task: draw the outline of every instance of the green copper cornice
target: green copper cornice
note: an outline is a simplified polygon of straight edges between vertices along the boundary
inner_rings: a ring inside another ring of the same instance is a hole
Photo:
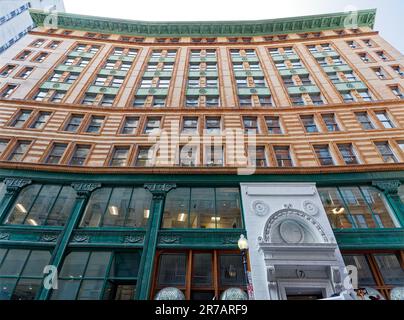
[[[351,13],[346,12],[344,13],[338,13],[308,16],[267,20],[247,21],[225,21],[181,22],[154,22],[138,21],[97,17],[64,13],[57,13],[57,24],[58,28],[88,31],[92,32],[120,34],[152,37],[155,36],[162,37],[167,36],[184,37],[189,36],[206,37],[229,36],[246,36],[280,34],[308,32],[316,32],[324,30],[337,29],[345,29],[346,23],[351,23]],[[376,9],[362,10],[355,12],[353,16],[357,18],[357,25],[360,27],[369,27],[373,29],[376,16]],[[39,10],[29,10],[34,21],[37,26],[43,26],[45,19],[50,14]]]

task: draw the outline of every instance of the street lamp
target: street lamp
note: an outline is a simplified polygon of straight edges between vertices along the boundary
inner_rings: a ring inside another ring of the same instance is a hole
[[[238,246],[242,254],[242,261],[244,269],[245,280],[247,287],[248,290],[249,288],[249,280],[247,268],[247,258],[248,242],[244,235],[241,235],[238,241]]]

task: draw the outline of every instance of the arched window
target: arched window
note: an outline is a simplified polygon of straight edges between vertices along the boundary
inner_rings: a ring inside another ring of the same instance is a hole
[[[80,226],[81,227],[121,227],[144,228],[146,225],[149,217],[152,194],[143,188],[123,187],[109,187],[99,189],[93,192],[86,207]]]
[[[74,206],[76,197],[76,193],[71,186],[33,184],[23,189],[18,196],[4,224],[20,225],[43,226],[64,226]]]

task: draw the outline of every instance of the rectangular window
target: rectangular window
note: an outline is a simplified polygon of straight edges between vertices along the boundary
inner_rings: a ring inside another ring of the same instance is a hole
[[[103,124],[105,117],[101,116],[91,116],[91,119],[86,131],[88,133],[99,133]]]
[[[220,106],[220,101],[218,96],[206,96],[206,106],[209,107],[215,107]]]
[[[135,134],[137,130],[139,123],[139,117],[133,117],[129,116],[124,118],[124,124],[121,131],[121,134]]]
[[[115,147],[113,151],[113,154],[110,162],[110,166],[113,167],[122,167],[127,165],[127,163],[129,152],[129,147]]]
[[[252,106],[252,97],[250,96],[246,96],[242,95],[244,96],[239,96],[239,105],[242,106]]]
[[[267,127],[270,134],[283,134],[281,126],[279,117],[275,116],[265,117]]]
[[[274,146],[274,151],[277,162],[278,167],[293,167],[293,164],[290,152],[290,147],[288,146]]]
[[[373,70],[378,78],[381,80],[383,80],[387,79],[387,77],[383,69],[379,67],[377,68],[373,68]]]
[[[325,124],[327,128],[328,132],[339,132],[340,130],[335,118],[335,115],[333,114],[323,114],[322,117]]]
[[[51,41],[49,45],[46,47],[53,50],[57,48],[58,48],[61,43],[61,41]]]
[[[180,146],[179,151],[179,164],[180,166],[193,167],[197,165],[198,150],[198,146],[193,146],[188,145],[184,146]]]
[[[3,154],[8,145],[9,141],[9,140],[0,139],[0,157]]]
[[[184,117],[183,121],[182,132],[180,133],[185,134],[194,134],[198,133],[198,117]]]
[[[12,121],[11,127],[20,128],[22,128],[30,116],[32,112],[32,110],[21,110],[18,114],[18,115],[13,122]]]
[[[142,96],[139,96],[135,97],[133,104],[134,107],[144,107],[144,106],[146,102],[146,98],[148,97]]]
[[[222,146],[214,146],[214,145],[205,148],[205,163],[207,167],[223,166],[224,164],[224,155],[223,151],[224,151]]]
[[[161,118],[159,117],[151,117],[153,118],[148,118],[145,125],[143,133],[146,134],[156,134],[160,132],[161,122]]]
[[[186,99],[186,106],[189,107],[198,107],[199,105],[199,96],[187,96]]]
[[[389,142],[385,141],[383,142],[375,142],[375,144],[377,148],[385,163],[397,163],[398,161],[396,157],[390,147]]]
[[[391,86],[392,93],[399,99],[404,99],[404,95],[400,88],[397,86],[393,86],[392,88]]]
[[[372,97],[369,92],[370,91],[366,90],[364,91],[358,91],[358,92],[361,97],[363,101],[367,101],[368,102],[373,101]]]
[[[114,77],[110,85],[112,87],[118,88],[121,87],[124,81],[124,77]]]
[[[312,101],[313,105],[323,105],[324,103],[324,102],[320,94],[310,94],[310,97]]]
[[[248,148],[248,164],[257,167],[266,167],[268,166],[267,161],[265,147],[263,146],[257,146],[256,148],[252,147]]]
[[[115,96],[113,95],[103,95],[101,102],[101,106],[105,107],[109,107],[113,106],[114,100],[115,100]]]
[[[395,128],[394,124],[392,122],[389,118],[386,112],[384,111],[376,111],[375,113],[378,119],[382,124],[384,128],[389,129]]]
[[[334,164],[334,162],[331,154],[328,145],[318,145],[313,147],[316,153],[317,157],[319,161],[322,166],[333,166]]]
[[[12,85],[7,85],[1,90],[0,94],[0,98],[4,98],[2,99],[8,98],[13,94],[17,87],[17,85],[11,84]]]
[[[309,115],[305,116],[301,116],[301,121],[302,121],[306,132],[309,133],[317,133],[318,131],[318,129],[314,119],[314,116],[312,115]]]
[[[396,65],[398,66],[392,66],[393,71],[398,75],[401,77],[404,77],[404,70],[400,67],[402,66]]]
[[[346,165],[354,165],[359,164],[358,160],[354,151],[353,145],[351,144],[339,144],[338,147],[339,150]]]
[[[153,96],[152,106],[155,107],[165,107],[166,99],[166,97],[164,96]]]
[[[170,82],[170,78],[166,79],[168,78],[160,78],[158,81],[157,89],[158,88],[169,88]]]
[[[204,131],[208,134],[220,134],[221,132],[221,118],[219,117],[207,117],[206,119],[206,123],[205,127],[206,131]]]
[[[1,77],[5,77],[9,76],[16,67],[16,65],[7,65],[1,69],[0,74]]]
[[[67,147],[67,144],[65,143],[55,143],[52,147],[52,148],[48,156],[45,161],[46,164],[60,164],[60,162]]]
[[[258,96],[258,97],[261,107],[271,107],[273,105],[272,101],[272,97],[270,96]]]
[[[94,105],[95,103],[95,102],[97,95],[95,94],[86,93],[84,98],[83,99],[82,104],[87,105]]]
[[[375,129],[374,125],[373,124],[369,118],[367,113],[365,112],[361,112],[359,113],[355,113],[356,117],[358,121],[361,125],[364,130],[371,130]]]
[[[376,52],[376,53],[382,61],[388,61],[389,59],[387,55],[386,55],[384,51],[380,51]]]
[[[41,63],[48,57],[49,53],[45,52],[42,52],[40,53],[34,57],[33,62]]]
[[[25,67],[17,74],[17,78],[26,79],[31,75],[34,69],[33,67]]]
[[[85,163],[89,154],[91,147],[88,145],[77,145],[75,148],[73,155],[69,163],[70,165],[75,166],[83,166]]]
[[[14,58],[14,60],[16,60],[23,61],[27,59],[28,57],[32,52],[29,50],[25,50],[23,51]]]
[[[346,93],[341,93],[342,96],[345,103],[348,103],[356,101],[354,99],[354,98],[350,92],[344,92]]]
[[[258,120],[257,117],[243,117],[243,121],[244,131],[245,134],[258,134],[259,132]]]
[[[69,120],[64,130],[64,131],[71,132],[78,132],[78,130],[83,120],[84,116],[82,115],[72,115]]]
[[[136,159],[135,167],[148,167],[153,166],[155,162],[154,155],[154,151],[152,147],[139,147]]]
[[[305,104],[304,100],[303,99],[302,95],[292,95],[294,96],[290,96],[291,100],[293,105],[298,106],[304,106]]]
[[[30,145],[31,145],[31,141],[18,141],[13,151],[7,160],[9,161],[20,162],[22,161],[24,157],[27,152]]]
[[[35,129],[43,129],[45,126],[51,115],[51,112],[42,112],[41,110],[37,116],[36,120],[31,124],[30,128]]]

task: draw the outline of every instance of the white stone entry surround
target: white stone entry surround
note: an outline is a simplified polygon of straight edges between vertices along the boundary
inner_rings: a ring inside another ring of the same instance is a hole
[[[249,254],[255,299],[260,300],[286,300],[288,293],[293,295],[313,292],[317,292],[327,298],[344,290],[343,283],[345,276],[345,266],[333,232],[327,217],[316,187],[315,183],[242,183],[241,188],[244,215],[249,246]]]

